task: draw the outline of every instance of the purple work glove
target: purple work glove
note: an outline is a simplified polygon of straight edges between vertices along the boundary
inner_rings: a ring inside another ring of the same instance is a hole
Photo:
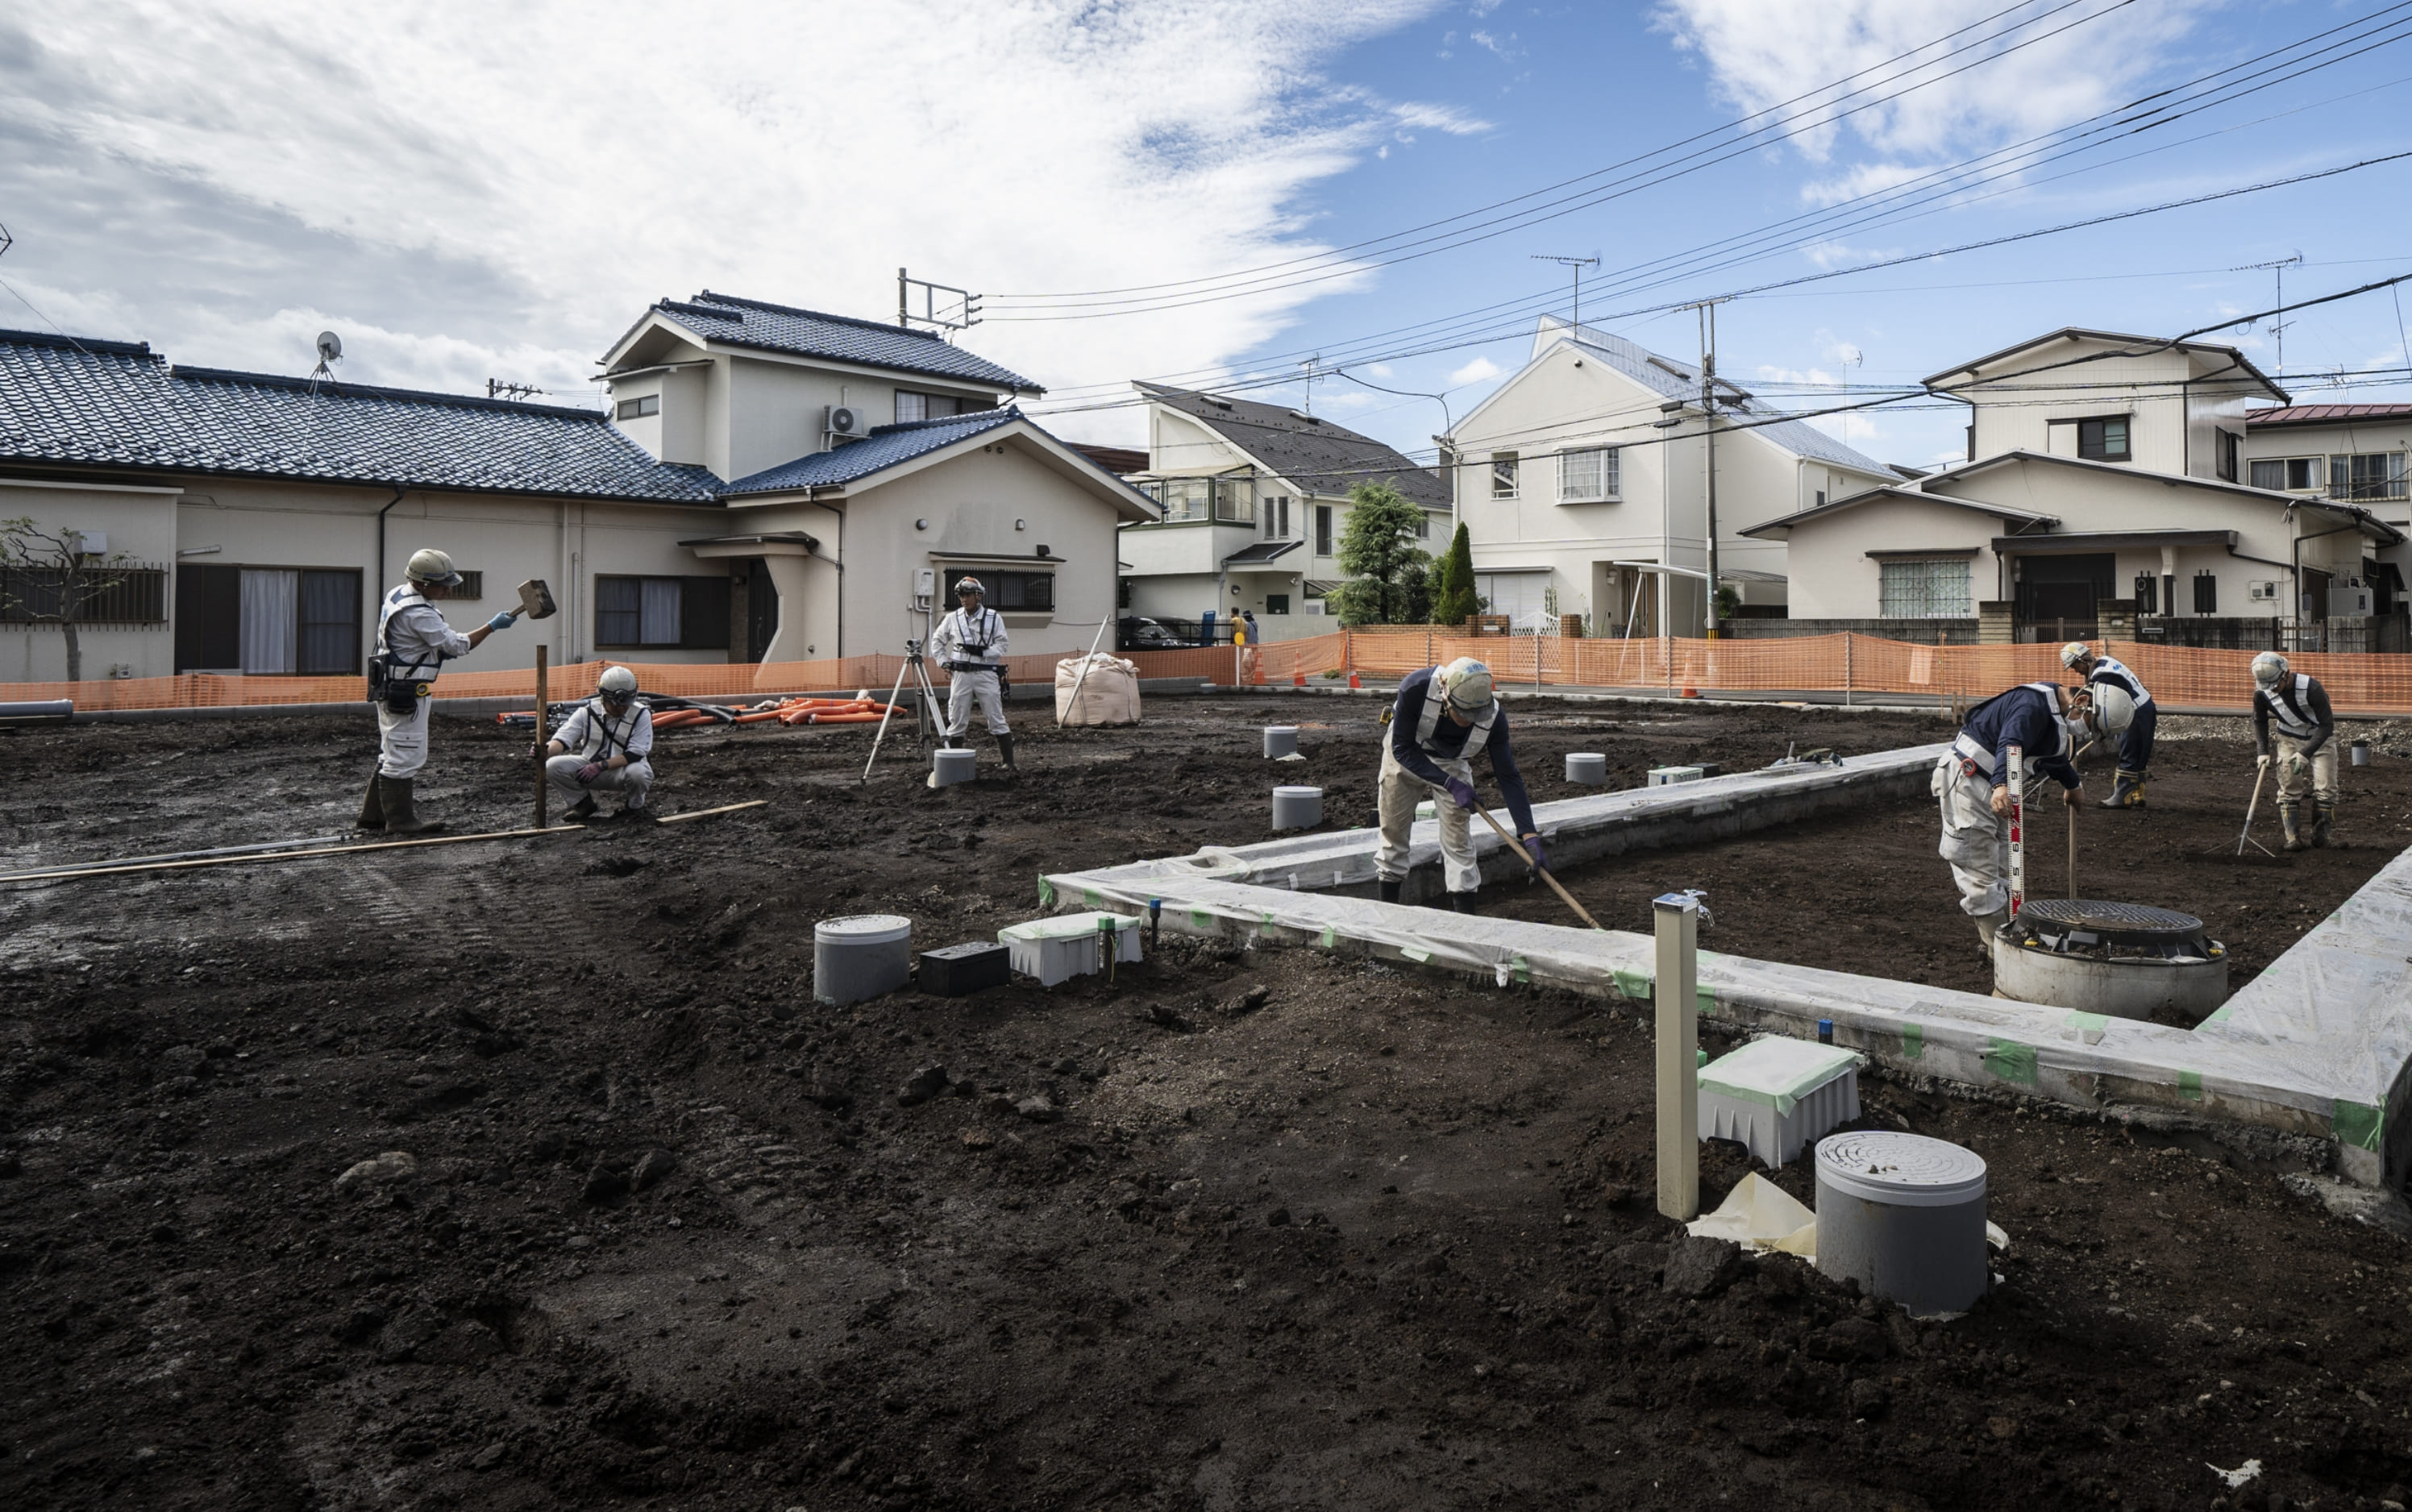
[[[1461,809],[1471,810],[1478,805],[1478,797],[1472,783],[1452,777],[1447,780],[1446,788],[1452,800]]]
[[[577,778],[581,785],[590,785],[606,771],[605,763],[598,761],[590,761],[578,770]]]
[[[1547,870],[1549,861],[1540,836],[1537,833],[1521,837],[1521,844],[1531,859],[1533,864],[1537,870]]]

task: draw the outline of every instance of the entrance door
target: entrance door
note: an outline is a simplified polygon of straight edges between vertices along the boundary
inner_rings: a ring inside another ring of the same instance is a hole
[[[2110,553],[2029,556],[2022,559],[2016,600],[2018,621],[2049,635],[2075,637],[2094,634],[2099,601],[2114,597],[2115,555]]]
[[[745,660],[750,663],[762,662],[778,626],[778,595],[765,560],[757,558],[750,561],[745,586],[746,597]]]

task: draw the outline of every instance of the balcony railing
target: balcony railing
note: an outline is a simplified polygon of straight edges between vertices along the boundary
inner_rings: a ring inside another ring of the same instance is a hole
[[[1164,477],[1140,484],[1140,488],[1161,506],[1165,521],[1211,521],[1214,522],[1253,526],[1257,520],[1256,478],[1246,475],[1220,475],[1216,476]]]

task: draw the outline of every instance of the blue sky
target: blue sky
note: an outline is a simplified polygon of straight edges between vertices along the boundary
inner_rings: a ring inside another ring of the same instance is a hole
[[[665,26],[658,7],[617,0],[335,12],[297,0],[154,7],[129,0],[0,17],[0,217],[18,241],[0,259],[0,324],[150,340],[181,362],[305,372],[317,329],[344,333],[348,379],[472,391],[490,377],[537,383],[555,402],[593,403],[592,361],[649,301],[709,287],[876,317],[892,309],[896,266],[991,293],[991,318],[963,342],[1047,383],[1053,427],[1077,440],[1136,441],[1131,377],[1281,378],[1262,395],[1298,401],[1297,355],[1323,350],[1358,376],[1401,389],[1443,390],[1460,416],[1524,355],[1534,311],[1564,306],[1565,273],[1535,254],[1599,255],[1584,316],[1676,356],[1696,350],[1693,318],[1646,308],[2412,151],[2412,7],[2380,0],[1676,0],[1616,7],[1274,0],[1032,1],[1010,7],[730,0],[705,27]],[[2271,304],[2272,275],[2231,269],[2300,253],[2289,299],[2412,271],[2412,160],[2161,214],[1738,299],[1720,310],[1722,372],[1787,404],[1831,403],[1831,385],[1896,385],[2064,324],[2170,334]],[[2039,136],[2358,18],[2404,21],[2356,58],[2053,164],[2019,167],[1902,219],[1831,233],[1786,223]],[[1334,264],[1333,251],[1596,171],[1772,107],[1800,133],[1606,202],[1409,262]],[[2405,365],[2394,301],[2382,294],[2303,313],[2286,332],[2285,378],[2302,399],[2404,398],[2412,387],[2328,376]],[[1790,99],[1973,24],[1967,71],[1837,122]],[[1322,377],[1315,407],[1411,450],[1428,450],[1442,407]],[[1847,439],[1883,460],[1929,462],[1957,447],[1960,412],[1910,406],[1852,418]],[[1105,318],[1022,320],[1055,294],[1171,285]],[[1241,299],[1174,299],[1272,263],[1339,274]],[[1681,255],[1773,227],[1758,256],[1723,269]],[[2231,335],[2267,368],[2278,362],[2267,324]],[[1468,331],[1448,317],[1495,304],[1508,311]],[[1432,342],[1383,334],[1429,321],[1451,331]],[[1638,288],[1628,271],[1663,258],[1671,275]]]

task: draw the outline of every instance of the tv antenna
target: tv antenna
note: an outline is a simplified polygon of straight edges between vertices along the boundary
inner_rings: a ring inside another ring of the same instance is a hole
[[[531,396],[545,395],[550,392],[533,385],[500,380],[490,377],[486,382],[487,397],[491,399],[500,398],[515,401]]]
[[[1583,257],[1553,255],[1531,255],[1534,260],[1546,260],[1571,268],[1573,275],[1573,307],[1570,328],[1580,332],[1580,283],[1581,270],[1585,267],[1597,267],[1601,259],[1597,254]]]
[[[316,335],[315,345],[319,360],[310,375],[311,392],[315,395],[318,382],[322,379],[332,381],[333,376],[331,364],[340,361],[344,356],[340,337],[333,330],[323,330]]]
[[[962,288],[910,277],[907,270],[900,266],[897,276],[898,325],[908,330],[919,325],[949,333],[979,324],[981,297]]]
[[[2298,250],[2288,257],[2240,266],[2229,271],[2272,271],[2275,281],[2276,300],[2270,329],[2276,343],[2276,359],[2273,371],[2279,374],[2285,372],[2283,358],[2283,331],[2290,322],[2284,321],[2283,273],[2287,267],[2302,265],[2304,257]]]
[[[1312,419],[1312,385],[1319,367],[1320,356],[1318,352],[1297,365],[1303,371],[1304,396],[1302,413]]]
[[[13,243],[13,239],[4,224],[0,224],[0,255],[4,255]]]

